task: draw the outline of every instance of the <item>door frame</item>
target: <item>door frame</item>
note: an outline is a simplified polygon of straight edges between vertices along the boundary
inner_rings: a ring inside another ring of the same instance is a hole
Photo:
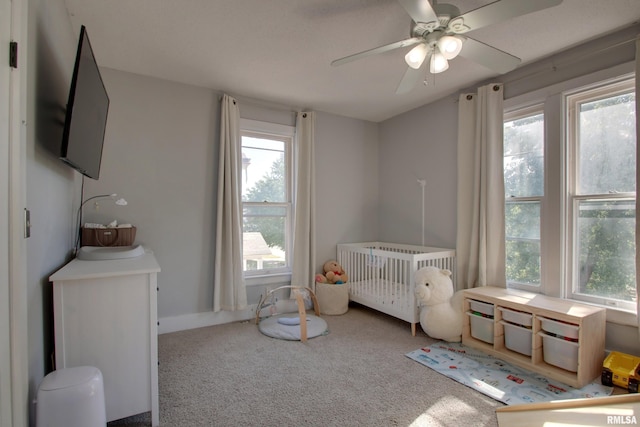
[[[26,34],[28,25],[27,0],[0,0],[0,44],[0,87],[8,96],[0,107],[0,122],[7,131],[0,133],[0,181],[7,183],[0,191],[0,267],[0,300],[0,348],[0,426],[27,426],[29,422],[28,387],[28,323],[26,268],[26,242],[24,232],[26,189],[26,149],[27,51]],[[18,42],[18,67],[13,69],[8,62],[10,41]]]

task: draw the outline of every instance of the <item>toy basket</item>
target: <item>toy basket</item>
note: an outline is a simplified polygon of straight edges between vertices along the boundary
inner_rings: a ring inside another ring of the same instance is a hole
[[[347,284],[341,284],[339,285],[316,282],[316,295],[320,308],[321,314],[330,315],[340,315],[345,314],[348,310],[349,299],[348,286]]]
[[[123,246],[131,246],[135,240],[136,232],[136,227],[127,227],[119,228],[115,227],[111,228],[94,228],[82,227],[81,232],[81,246],[100,246],[104,247]]]

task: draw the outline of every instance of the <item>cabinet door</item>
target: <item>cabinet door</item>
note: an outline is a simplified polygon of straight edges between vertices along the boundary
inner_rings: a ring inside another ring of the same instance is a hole
[[[96,367],[101,370],[104,379],[106,412],[109,421],[151,410],[150,329],[150,284],[148,275],[134,275],[84,280],[72,280],[54,283],[54,306],[55,318],[56,362],[58,368],[87,365]]]

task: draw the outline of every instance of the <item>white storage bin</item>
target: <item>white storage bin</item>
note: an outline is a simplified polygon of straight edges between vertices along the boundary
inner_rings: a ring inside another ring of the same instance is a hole
[[[558,321],[539,316],[539,318],[541,321],[541,327],[544,331],[563,337],[569,337],[567,338],[577,339],[579,335],[579,326],[574,324],[563,322]]]
[[[505,346],[509,349],[528,356],[531,356],[532,352],[532,330],[522,326],[517,325],[501,320],[500,322],[504,327]]]
[[[578,364],[578,354],[579,344],[576,342],[570,341],[546,334],[542,331],[537,333],[543,338],[543,357],[545,362],[572,372],[577,372]]]
[[[471,312],[465,312],[470,318],[470,330],[471,336],[479,340],[492,344],[494,341],[494,322],[493,317],[485,317],[475,314]]]
[[[509,322],[519,325],[526,326],[532,326],[532,322],[533,314],[515,310],[502,307],[497,307],[502,313],[502,319]]]
[[[471,299],[468,299],[471,311],[474,311],[482,313],[492,317],[494,316],[494,305],[490,303],[487,303]]]

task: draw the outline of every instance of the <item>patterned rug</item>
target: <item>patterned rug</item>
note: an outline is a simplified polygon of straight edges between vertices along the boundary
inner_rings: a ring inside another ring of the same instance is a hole
[[[572,387],[519,367],[513,365],[475,349],[463,345],[459,343],[446,343],[442,342],[407,353],[406,356],[450,378],[476,390],[492,398],[508,405],[580,398],[588,398],[606,396],[612,393],[613,388],[601,385],[599,380],[580,389],[576,389]]]

